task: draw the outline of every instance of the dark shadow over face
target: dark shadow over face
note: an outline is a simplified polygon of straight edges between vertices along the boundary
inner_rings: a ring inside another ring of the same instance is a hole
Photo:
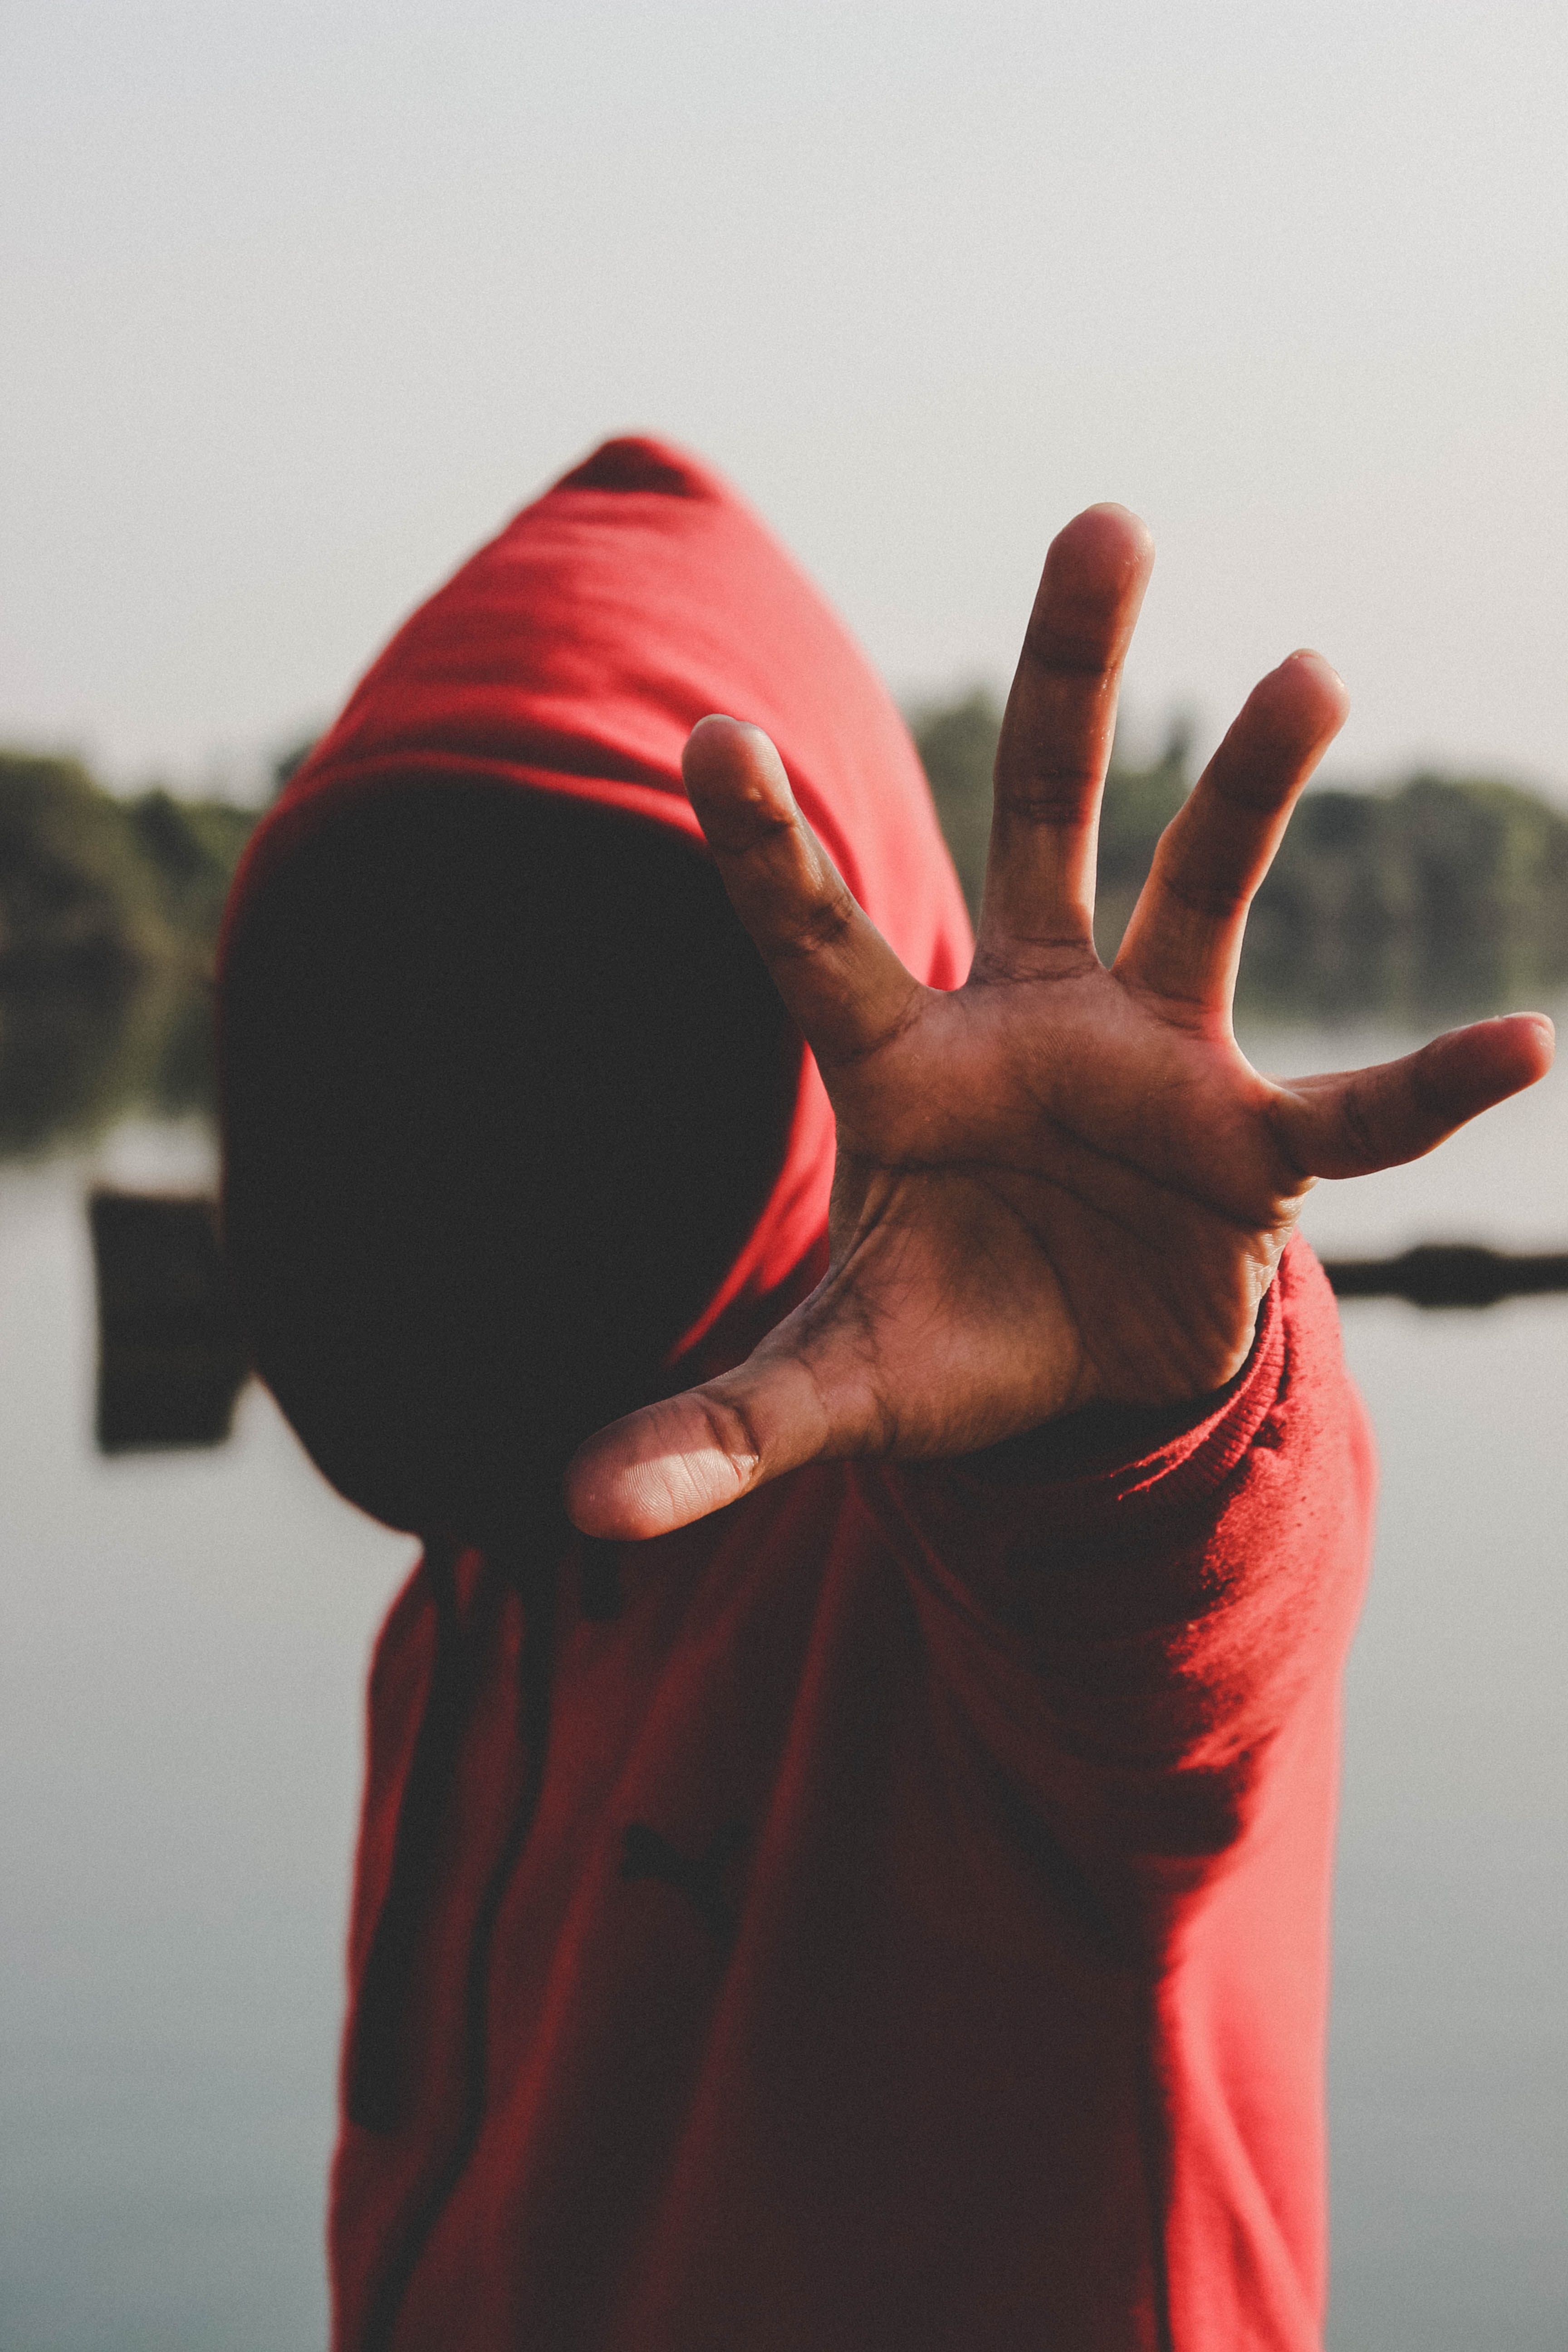
[[[537,794],[445,785],[411,786],[338,814],[257,892],[230,941],[222,1008],[226,1242],[263,1373],[321,1468],[353,1500],[394,1526],[500,1541],[548,1507],[563,1461],[583,1434],[658,1390],[668,1349],[701,1311],[752,1226],[783,1157],[800,1045],[710,865],[682,837]]]

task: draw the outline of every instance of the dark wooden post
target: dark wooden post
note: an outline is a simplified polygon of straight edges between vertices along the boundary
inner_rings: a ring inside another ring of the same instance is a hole
[[[96,1426],[99,1449],[107,1454],[220,1444],[230,1434],[234,1404],[249,1371],[248,1354],[233,1303],[217,1235],[215,1203],[201,1197],[136,1194],[100,1188],[89,1197],[89,1211],[97,1274],[99,1348]]]

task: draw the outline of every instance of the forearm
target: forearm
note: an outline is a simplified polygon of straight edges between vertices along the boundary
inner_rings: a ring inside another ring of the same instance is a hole
[[[1373,1464],[1363,1418],[1342,1366],[1332,1300],[1310,1252],[1293,1244],[1267,1302],[1248,1363],[1223,1393],[1186,1416],[1089,1416],[953,1464],[885,1466],[860,1477],[910,1575],[934,1656],[983,1739],[1078,1841],[1127,1855],[1217,1857],[1243,1833],[1277,1748],[1308,1697],[1338,1678],[1358,1602],[1369,1547]]]

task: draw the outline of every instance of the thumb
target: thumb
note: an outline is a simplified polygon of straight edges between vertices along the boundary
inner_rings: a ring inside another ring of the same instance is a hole
[[[626,1416],[585,1441],[567,1466],[563,1497],[570,1520],[586,1536],[620,1541],[639,1541],[674,1531],[730,1504],[757,1486],[828,1452],[831,1431],[816,1383],[798,1354],[763,1349],[732,1372]]]

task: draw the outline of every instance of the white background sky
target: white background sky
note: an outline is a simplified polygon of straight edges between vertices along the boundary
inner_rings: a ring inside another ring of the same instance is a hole
[[[1130,677],[1144,736],[1184,704],[1209,742],[1255,676],[1299,642],[1318,643],[1347,674],[1356,708],[1331,771],[1373,778],[1421,759],[1568,788],[1568,8],[1426,0],[1317,5],[813,5],[455,0],[5,0],[0,6],[0,740],[82,750],[114,781],[254,782],[260,758],[329,715],[396,619],[528,496],[606,431],[641,425],[679,438],[727,468],[824,585],[903,698],[1006,675],[1049,534],[1089,499],[1120,496],[1153,523],[1163,551]]]

